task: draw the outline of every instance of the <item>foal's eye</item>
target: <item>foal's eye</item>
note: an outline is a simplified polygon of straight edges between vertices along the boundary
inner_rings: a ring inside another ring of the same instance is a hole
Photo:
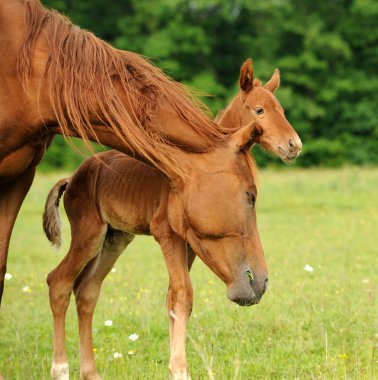
[[[251,192],[246,191],[248,192],[246,192],[248,204],[252,204],[250,205],[255,206],[256,200],[256,196]]]
[[[261,107],[257,107],[255,110],[255,111],[257,115],[261,115],[264,114],[264,109]]]

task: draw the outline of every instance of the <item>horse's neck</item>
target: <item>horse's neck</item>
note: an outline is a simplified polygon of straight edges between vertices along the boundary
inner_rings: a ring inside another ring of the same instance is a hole
[[[15,63],[12,59],[16,51],[20,48],[24,35],[25,26],[24,21],[25,10],[20,1],[12,0],[0,0],[0,45],[1,61],[7,62],[11,61],[13,68],[15,68]]]
[[[165,107],[161,107],[158,113],[158,122],[162,127],[162,133],[167,140],[175,146],[186,151],[195,152],[203,152],[208,150],[212,143],[210,140],[196,131],[175,112],[175,111]]]
[[[49,56],[50,43],[46,35],[54,28],[48,23],[43,25],[47,33],[37,33],[32,59],[32,77],[28,85],[28,95],[33,100],[31,109],[37,110],[39,114],[35,118],[41,126],[49,125],[52,133],[63,133],[99,142],[136,157],[146,157],[164,172],[174,171],[179,169],[175,159],[166,155],[166,146],[174,146],[179,150],[194,152],[204,152],[217,142],[211,141],[212,137],[220,139],[214,127],[205,117],[197,116],[195,106],[192,111],[190,106],[174,87],[169,87],[166,80],[153,70],[142,60],[134,62],[147,70],[147,75],[157,75],[159,80],[178,97],[178,101],[164,100],[163,89],[156,91],[159,98],[157,109],[147,110],[145,116],[143,104],[147,102],[144,98],[144,93],[139,94],[138,88],[134,91],[126,91],[126,86],[121,83],[112,86],[112,79],[107,76],[102,76],[109,88],[104,90],[103,94],[94,86],[92,97],[88,91],[78,95],[72,93],[71,88],[72,83],[64,81],[65,77],[53,77],[61,73],[59,55]],[[104,50],[109,52],[109,65],[114,65],[121,75],[130,75],[124,80],[136,81],[140,85],[138,77],[124,71],[117,66],[123,67],[123,57],[111,58],[114,51],[101,45]],[[20,1],[10,0],[13,6],[18,9],[21,16],[26,12]],[[0,54],[6,55],[5,46],[3,50],[0,37]],[[117,92],[113,105],[111,99],[105,98]],[[154,123],[149,124],[147,116],[153,118]],[[3,18],[10,16],[0,14],[0,25]],[[28,70],[25,70],[25,83],[28,79]],[[46,72],[46,63],[50,59],[51,62]],[[37,123],[30,118],[25,123]],[[80,51],[79,47],[72,40],[73,46]],[[66,74],[67,79],[77,76]],[[23,65],[28,69],[28,59]],[[78,91],[84,90],[78,85]],[[144,130],[150,132],[148,137]],[[0,59],[0,70],[3,64]],[[93,42],[87,42],[92,47]],[[29,109],[24,114],[30,114]],[[202,124],[204,132],[200,131]],[[81,113],[80,108],[86,110]],[[0,5],[5,2],[0,0]],[[21,32],[25,29],[22,25]],[[111,104],[107,107],[107,101]],[[72,34],[76,33],[74,28]],[[13,67],[17,66],[12,62]]]
[[[190,160],[191,152],[198,153],[207,151],[211,145],[209,141],[203,138],[189,127],[177,115],[171,114],[168,116],[164,114],[160,120],[166,137],[175,147],[167,147],[167,151],[170,150],[171,156],[181,165],[179,166],[184,175],[186,170],[182,164]],[[130,147],[127,142],[118,136],[106,125],[100,123],[99,121],[93,120],[92,129],[95,134],[88,133],[89,140],[103,144],[135,158],[140,161],[150,164],[148,160]],[[59,126],[55,126],[50,128],[53,133],[63,134],[62,130]],[[72,129],[71,137],[82,137]],[[166,174],[173,177],[178,173],[171,173],[168,168]]]
[[[238,128],[242,125],[242,120],[240,116],[240,110],[242,106],[241,98],[238,94],[231,102],[229,106],[220,114],[219,118],[217,118],[216,122],[222,126],[223,127],[232,130],[234,130]]]

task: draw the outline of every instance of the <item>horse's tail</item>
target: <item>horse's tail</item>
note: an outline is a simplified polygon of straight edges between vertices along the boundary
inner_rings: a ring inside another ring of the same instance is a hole
[[[57,182],[50,191],[46,200],[45,209],[43,215],[43,228],[47,238],[51,242],[54,247],[60,248],[62,241],[61,221],[60,220],[59,205],[60,199],[63,194],[70,179],[62,179]]]

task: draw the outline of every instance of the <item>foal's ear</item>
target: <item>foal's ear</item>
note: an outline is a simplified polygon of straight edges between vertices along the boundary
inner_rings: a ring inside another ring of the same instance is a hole
[[[251,123],[244,127],[240,129],[231,136],[230,144],[235,150],[237,152],[249,150],[253,144],[258,142],[259,138],[262,134],[262,130],[260,125],[256,121],[252,121]]]
[[[279,87],[280,83],[280,73],[278,69],[276,68],[270,80],[265,84],[265,86],[263,87],[272,92],[275,92],[278,87]]]
[[[239,81],[240,87],[243,92],[249,92],[253,87],[253,72],[252,59],[248,58],[243,64],[241,67],[240,72],[240,77]]]

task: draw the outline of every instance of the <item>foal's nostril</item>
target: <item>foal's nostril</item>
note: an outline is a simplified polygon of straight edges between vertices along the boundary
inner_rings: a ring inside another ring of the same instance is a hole
[[[292,148],[296,146],[295,142],[294,141],[290,139],[288,142],[289,146]]]
[[[251,271],[247,270],[247,275],[251,283],[255,280],[254,279],[253,275]]]
[[[264,282],[263,292],[264,294],[267,289],[269,280],[268,279],[267,277]]]

